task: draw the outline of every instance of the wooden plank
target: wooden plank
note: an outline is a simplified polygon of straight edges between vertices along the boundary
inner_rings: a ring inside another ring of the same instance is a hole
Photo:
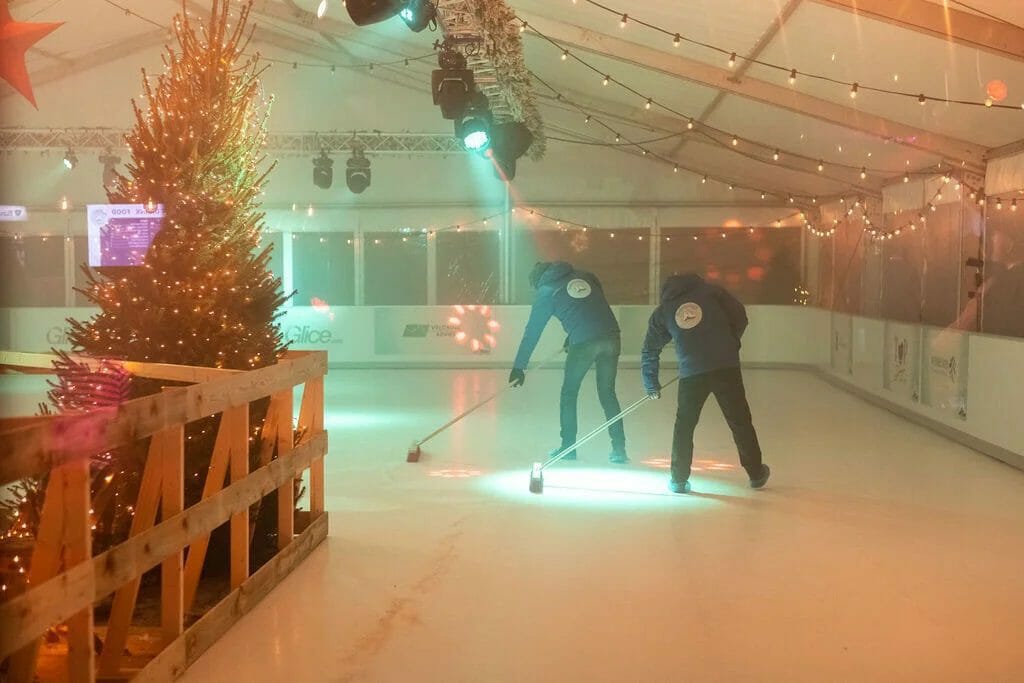
[[[162,473],[161,518],[165,520],[173,518],[184,511],[184,425],[178,425],[158,434],[163,442]],[[183,571],[184,547],[163,560],[161,567],[161,624],[164,643],[172,642],[183,632],[184,624]]]
[[[943,156],[950,160],[963,160],[975,170],[982,169],[986,147],[905,124],[825,99],[815,97],[786,86],[748,77],[738,82],[730,70],[609,35],[593,31],[561,21],[540,16],[530,12],[518,13],[540,32],[567,48],[575,48],[763,103],[798,114],[892,141],[899,144]],[[677,128],[686,122],[679,118]]]
[[[293,479],[307,467],[314,458],[323,456],[327,452],[328,432],[322,432],[284,458],[280,458],[253,472],[243,481],[232,484],[218,493],[179,514],[95,557],[91,563],[84,563],[0,605],[0,659],[30,643],[50,626],[65,620],[77,611],[102,599],[133,578],[142,574],[182,547],[226,522],[233,513],[246,507]]]
[[[1024,28],[1001,22],[976,14],[926,0],[812,0],[821,4],[925,34],[1018,61],[1024,61]]]
[[[55,576],[60,568],[64,538],[63,534],[65,509],[63,503],[65,470],[61,469],[51,473],[45,492],[39,527],[28,571],[28,584],[36,587]],[[8,672],[9,680],[13,683],[29,683],[33,680],[40,643],[39,638],[47,627],[63,620],[63,616],[30,634],[21,642],[14,646],[0,650],[0,659],[14,651],[15,647],[23,647],[11,657]],[[0,636],[4,636],[6,621],[0,617]],[[10,642],[6,637],[0,637],[0,645]],[[31,591],[22,595],[30,595]]]
[[[223,418],[222,416],[204,485],[201,500],[205,500],[223,489],[228,467],[230,451],[230,431],[223,428]],[[190,544],[184,570],[184,611],[190,610],[194,601],[205,560],[211,534],[206,534],[196,539]]]
[[[90,490],[90,462],[84,460],[65,465],[64,522],[65,569],[69,569],[75,566],[90,566],[91,555]],[[93,607],[89,604],[68,619],[68,670],[70,683],[91,683],[95,680],[94,653],[93,640],[94,636]]]
[[[313,522],[296,540],[253,574],[249,579],[219,603],[155,658],[133,679],[133,683],[162,683],[179,678],[187,669],[242,617],[249,612],[326,538],[328,530],[328,515],[324,514]]]
[[[114,360],[117,364],[135,375],[155,379],[196,383],[208,381],[221,377],[233,375],[243,372],[239,370],[168,364]],[[0,350],[0,366],[53,373],[53,362],[59,357],[54,354]],[[105,360],[79,354],[71,354],[70,359],[94,369],[99,368]]]
[[[115,676],[120,669],[120,664],[137,600],[141,579],[140,574],[129,581],[116,592],[108,620],[106,636],[99,659],[99,673],[104,676]],[[163,471],[163,455],[166,442],[161,433],[152,437],[149,448],[129,533],[129,537],[133,537],[152,527],[155,523],[161,494]]]
[[[173,425],[197,420],[275,393],[315,377],[322,376],[326,371],[326,352],[310,352],[294,359],[287,358],[272,366],[169,391],[123,403],[115,409],[103,409],[79,415],[63,415],[44,426],[34,426],[8,432],[0,444],[0,485],[48,471],[72,459],[123,446]]]
[[[249,472],[249,444],[248,439],[249,417],[249,406],[245,405],[225,411],[225,417],[232,417],[228,426],[230,443],[230,474],[232,483],[244,481]],[[230,583],[232,591],[237,588],[249,577],[249,507],[247,506],[231,514],[230,527]]]
[[[0,418],[0,432],[4,432],[44,423],[53,419],[55,415],[40,415],[36,416],[13,417]]]
[[[324,378],[320,377],[306,382],[300,413],[299,428],[306,430],[306,436],[323,432],[324,418]],[[324,511],[325,483],[324,462],[323,458],[317,458],[310,465],[310,512],[314,518]]]
[[[278,488],[278,507],[277,511],[278,529],[278,547],[281,551],[292,542],[294,534],[295,487],[294,478]],[[293,398],[292,389],[279,395],[281,399],[278,406],[276,441],[278,448],[278,458],[283,458],[292,453],[294,446],[294,430],[292,422],[293,410]]]

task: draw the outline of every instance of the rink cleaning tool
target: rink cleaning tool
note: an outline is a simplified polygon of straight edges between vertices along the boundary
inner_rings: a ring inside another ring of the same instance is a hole
[[[544,481],[543,474],[544,470],[562,459],[569,453],[599,434],[611,425],[620,420],[647,402],[653,400],[650,396],[645,395],[623,410],[579,439],[571,445],[562,449],[543,463],[535,462],[531,469],[529,487],[531,493],[539,494],[543,493]],[[679,380],[678,375],[662,386],[662,390]]]
[[[423,444],[463,419],[480,408],[489,403],[513,386],[510,382],[465,411],[447,422],[425,437],[412,443],[407,452],[407,462],[412,463],[418,462],[422,453],[421,448]],[[539,363],[533,370],[539,369],[548,364],[564,352],[564,348],[559,350]]]

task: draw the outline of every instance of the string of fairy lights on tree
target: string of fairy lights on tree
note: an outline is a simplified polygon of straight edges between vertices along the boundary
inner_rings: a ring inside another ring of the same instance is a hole
[[[857,174],[861,181],[866,181],[873,175],[882,177],[904,175],[915,176],[932,175],[936,170],[913,171],[870,167],[865,164],[853,164],[804,154],[776,145],[772,145],[723,130],[696,120],[694,116],[678,110],[653,96],[639,90],[628,83],[595,66],[562,43],[542,32],[517,15],[521,31],[529,30],[558,51],[561,61],[573,60],[598,76],[603,86],[614,84],[637,97],[638,103],[646,110],[657,108],[670,114],[685,125],[687,133],[699,135],[724,149],[757,161],[808,173],[815,171],[821,176],[837,182],[849,182],[825,175],[826,169],[834,168],[848,170]],[[584,122],[591,123],[595,117],[586,108],[571,101],[562,92],[531,72],[532,77],[549,89],[557,101],[565,101],[585,115]],[[620,134],[605,123],[603,127],[616,135],[616,143],[620,143]],[[636,147],[644,156],[651,152],[639,144],[627,145]],[[951,164],[939,162],[936,169],[940,171]],[[851,183],[859,192],[870,192],[867,188],[858,187],[855,183]],[[791,160],[804,163],[806,168],[791,164]],[[752,147],[758,154],[747,150]],[[958,160],[964,166],[965,160]]]
[[[904,98],[915,101],[922,107],[930,102],[1019,111],[1024,110],[1024,101],[1019,105],[999,104],[990,96],[983,100],[954,99],[942,96],[931,95],[921,92],[916,93],[854,81],[849,81],[772,62],[763,59],[741,55],[737,51],[690,37],[683,32],[676,31],[613,8],[596,0],[582,0],[586,4],[592,6],[605,12],[616,18],[620,29],[626,29],[628,25],[635,24],[659,33],[670,39],[673,47],[677,48],[684,43],[700,47],[714,52],[726,59],[725,63],[730,70],[734,70],[739,62],[761,66],[787,75],[789,84],[794,87],[800,78],[825,82],[846,88],[850,98],[855,100],[861,92],[871,92]],[[577,5],[579,0],[572,0],[572,5]]]

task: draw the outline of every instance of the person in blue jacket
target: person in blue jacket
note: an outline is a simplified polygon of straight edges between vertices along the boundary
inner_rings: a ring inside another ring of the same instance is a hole
[[[610,418],[621,412],[615,389],[618,360],[621,352],[620,329],[597,277],[591,273],[575,270],[571,264],[564,262],[537,262],[530,273],[529,282],[536,292],[529,319],[508,380],[516,388],[525,382],[525,369],[546,325],[552,316],[559,320],[568,336],[566,341],[567,355],[560,397],[561,447],[552,451],[553,455],[573,444],[577,437],[577,405],[580,386],[591,366],[595,366],[598,396],[606,417]],[[609,458],[612,463],[627,463],[624,429],[621,420],[608,427],[613,449]],[[564,459],[576,459],[576,451],[570,451]]]
[[[691,487],[689,480],[693,456],[693,436],[704,404],[710,394],[714,394],[732,433],[739,452],[740,460],[749,477],[751,487],[758,489],[764,486],[770,474],[770,468],[762,462],[762,456],[745,393],[740,366],[740,340],[749,322],[743,304],[723,288],[706,282],[698,275],[689,273],[669,277],[662,287],[660,304],[652,314],[642,351],[642,376],[644,387],[649,397],[660,398],[659,368],[661,351],[670,340],[675,344],[679,376],[677,409],[672,448],[670,489],[677,493],[690,493]]]

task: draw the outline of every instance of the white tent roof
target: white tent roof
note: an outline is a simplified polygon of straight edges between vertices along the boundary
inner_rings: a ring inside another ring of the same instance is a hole
[[[534,87],[551,141],[544,161],[521,160],[516,195],[528,201],[675,203],[757,202],[759,191],[730,191],[724,182],[700,182],[702,174],[774,193],[775,207],[786,194],[813,196],[879,192],[884,182],[946,163],[980,174],[986,158],[1024,139],[1024,4],[1017,0],[972,0],[968,3],[915,0],[899,4],[908,9],[904,17],[874,15],[893,4],[878,0],[705,0],[616,0],[614,9],[632,18],[623,29],[618,15],[584,0],[513,0],[509,6],[531,24],[523,35],[526,66],[554,89],[537,82]],[[369,70],[365,65],[430,54],[441,32],[412,34],[398,19],[362,29],[353,25],[339,0],[331,0],[326,18],[318,21],[313,13],[319,0],[257,0],[253,17],[258,26],[254,48],[277,61],[264,80],[274,98],[271,132],[376,130],[451,133],[428,93],[434,57]],[[129,98],[139,95],[140,67],[159,71],[161,53],[178,0],[109,1],[10,0],[10,10],[16,21],[66,22],[28,52],[38,111],[4,84],[0,93],[0,116],[6,128],[108,127],[126,129],[132,124]],[[464,182],[465,158],[411,155],[375,161],[376,202],[392,199],[486,201]],[[843,81],[957,100],[984,101],[990,81],[1006,83],[1008,109],[935,102],[863,90],[851,100],[848,86],[801,76],[790,86],[788,71],[743,63],[744,56]],[[306,156],[282,160],[267,198],[283,203],[315,199]],[[45,204],[55,189],[5,170],[1,200]],[[605,147],[578,142],[614,142],[612,132],[585,122],[577,103],[632,142],[671,137],[642,145],[652,153],[641,157],[639,146]],[[671,36],[641,26],[638,19],[736,53],[740,60],[731,71],[724,53],[685,42],[674,48]],[[934,9],[945,15],[951,35],[936,35]],[[565,48],[595,68],[560,58]],[[686,131],[689,117],[698,122],[697,131]],[[189,1],[192,10],[202,11],[206,3]],[[777,162],[768,158],[776,147],[782,154]],[[742,140],[735,148],[727,141],[734,134]],[[860,179],[859,166],[868,168],[868,179]],[[602,72],[616,81],[602,86]]]

